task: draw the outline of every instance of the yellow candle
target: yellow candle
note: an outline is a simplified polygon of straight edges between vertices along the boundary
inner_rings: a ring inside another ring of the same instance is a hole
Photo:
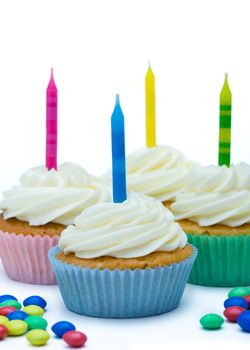
[[[145,77],[145,83],[146,105],[146,146],[149,147],[155,147],[156,145],[156,137],[155,116],[155,80],[153,72],[149,63],[149,67]]]

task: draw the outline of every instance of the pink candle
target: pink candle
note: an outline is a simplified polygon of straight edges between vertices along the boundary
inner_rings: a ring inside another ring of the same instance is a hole
[[[46,92],[46,166],[48,170],[53,169],[51,168],[57,169],[57,87],[56,87],[53,75],[53,68],[51,68],[51,75],[49,83]]]

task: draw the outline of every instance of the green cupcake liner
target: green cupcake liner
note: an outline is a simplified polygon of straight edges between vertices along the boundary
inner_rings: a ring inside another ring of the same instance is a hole
[[[242,286],[250,286],[250,235],[228,236],[203,235],[199,236],[193,234],[187,233],[189,243],[195,246],[198,250],[198,255],[190,275],[188,282],[193,284],[207,286],[227,287]]]

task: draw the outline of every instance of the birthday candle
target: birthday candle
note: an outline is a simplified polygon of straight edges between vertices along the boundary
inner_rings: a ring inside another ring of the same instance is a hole
[[[228,78],[226,73],[223,87],[220,94],[220,118],[219,129],[220,127],[219,134],[219,158],[218,162],[220,166],[223,165],[230,166],[230,158],[231,136],[231,107],[232,97],[228,82]]]
[[[112,172],[113,194],[113,203],[120,203],[126,200],[127,197],[126,192],[126,173],[125,150],[125,146],[124,123],[124,117],[121,108],[119,99],[119,95],[116,95],[116,102],[115,107],[113,113],[111,117],[111,124],[112,146]]]
[[[46,166],[48,170],[53,169],[51,168],[57,169],[57,87],[56,87],[53,75],[53,67],[51,70],[51,75],[49,83],[46,92]]]
[[[146,146],[149,147],[155,147],[156,145],[156,137],[155,116],[155,80],[153,72],[151,68],[150,63],[145,78],[145,84],[146,106]]]

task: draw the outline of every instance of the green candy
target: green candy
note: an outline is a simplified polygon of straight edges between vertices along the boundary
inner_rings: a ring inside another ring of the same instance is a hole
[[[250,289],[246,287],[237,287],[233,288],[228,294],[228,297],[235,297],[235,296],[239,297],[243,297],[250,294]]]
[[[0,324],[3,325],[5,325],[8,321],[9,323],[9,319],[7,317],[0,315]]]
[[[19,310],[20,310],[22,306],[21,305],[18,301],[14,300],[7,300],[5,301],[1,303],[0,302],[0,307],[9,306],[11,306]]]
[[[13,320],[6,323],[5,322],[5,326],[8,330],[8,335],[13,336],[19,336],[23,334],[27,331],[28,326],[24,321],[20,320]]]
[[[200,320],[200,324],[201,324],[203,328],[212,330],[215,329],[219,329],[222,325],[224,322],[224,318],[217,314],[205,314]]]
[[[30,316],[43,316],[44,312],[44,311],[45,310],[40,307],[36,305],[30,305],[25,307],[21,310],[25,312]]]
[[[28,327],[29,330],[40,329],[44,330],[46,329],[48,324],[46,320],[43,318],[39,316],[29,316],[25,318],[25,322],[27,323]]]
[[[30,331],[26,334],[27,341],[28,340],[29,341],[31,345],[36,346],[41,346],[46,344],[50,338],[50,336],[47,331],[39,329],[35,329]]]

